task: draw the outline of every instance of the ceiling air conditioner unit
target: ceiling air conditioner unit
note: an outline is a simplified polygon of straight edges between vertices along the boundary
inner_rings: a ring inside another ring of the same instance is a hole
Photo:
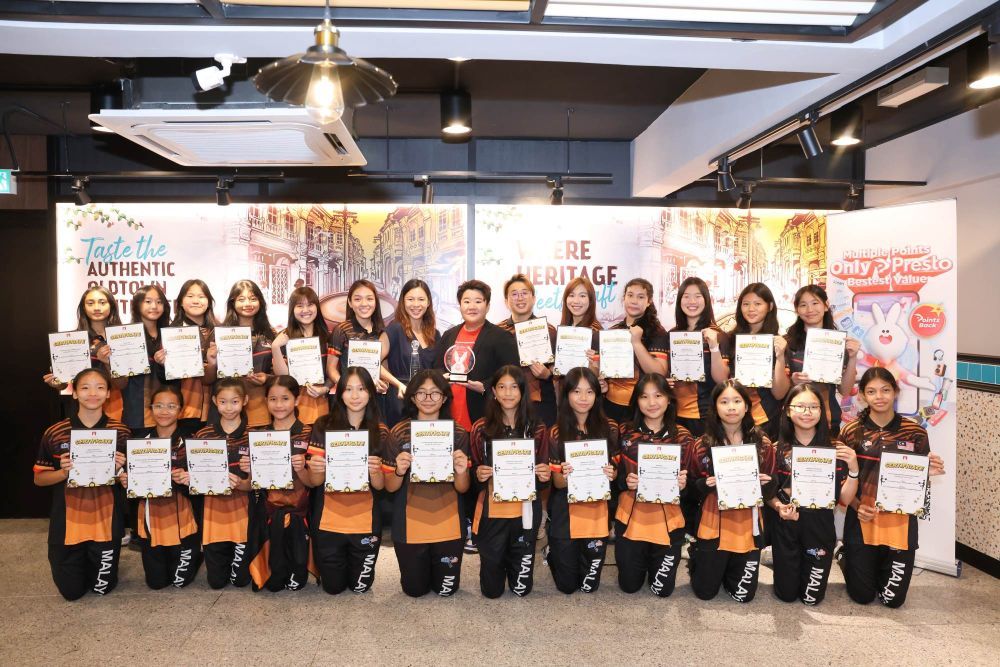
[[[363,166],[368,164],[342,119],[326,124],[319,124],[302,108],[266,108],[168,109],[107,109],[89,116],[90,120],[144,147],[181,165],[193,167],[316,166]]]

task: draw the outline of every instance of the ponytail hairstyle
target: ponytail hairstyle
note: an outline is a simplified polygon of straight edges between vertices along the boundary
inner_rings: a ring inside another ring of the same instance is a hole
[[[826,291],[818,285],[811,284],[799,288],[794,295],[793,306],[797,310],[800,300],[807,295],[812,295],[824,303],[826,308],[821,326],[824,329],[837,330],[829,306],[829,301]],[[795,322],[789,327],[786,335],[789,348],[793,350],[798,350],[803,348],[806,339],[805,324],[801,317],[797,317]]]
[[[191,279],[184,282],[179,290],[178,295],[175,301],[175,314],[170,326],[199,326],[189,319],[183,308],[183,299],[191,287],[196,286],[200,288],[204,294],[208,302],[207,309],[204,316],[204,327],[210,330],[214,329],[218,323],[214,313],[215,305],[215,301],[207,284],[202,279]]]
[[[707,283],[702,279],[696,276],[690,276],[682,281],[678,288],[675,306],[675,325],[672,331],[689,331],[687,317],[682,308],[682,297],[689,286],[695,286],[702,295],[704,302],[704,308],[696,324],[696,329],[700,331],[707,328],[719,329],[715,319],[711,295]]]
[[[665,376],[659,373],[646,373],[641,376],[634,387],[629,403],[628,412],[631,416],[631,425],[633,429],[637,430],[645,424],[645,417],[639,406],[639,398],[645,389],[647,385],[652,385],[658,391],[668,397],[668,405],[663,418],[664,422],[665,435],[669,437],[675,437],[678,431],[676,420],[677,407],[673,390],[671,389]]]
[[[406,311],[405,304],[405,297],[413,290],[420,289],[425,293],[428,303],[420,322],[420,332],[426,340],[433,342],[436,337],[436,318],[433,307],[433,299],[430,288],[425,281],[418,279],[410,279],[402,286],[393,319],[399,323],[407,340],[415,338],[409,315]]]
[[[586,382],[595,393],[595,402],[586,419],[587,437],[598,438],[609,438],[611,433],[607,418],[603,409],[603,399],[597,375],[589,367],[577,367],[570,370],[562,380],[557,419],[560,440],[564,442],[573,440],[577,430],[577,420],[568,400],[569,394],[582,382]]]
[[[246,398],[247,394],[243,379],[238,377],[229,377],[225,378],[221,378],[214,383],[212,390],[212,396],[217,397],[223,390],[232,389],[236,391],[242,398]]]
[[[735,314],[736,324],[732,334],[751,334],[750,326],[742,312],[742,302],[748,295],[753,294],[766,303],[769,309],[761,325],[760,334],[778,335],[779,327],[777,306],[770,288],[764,283],[756,282],[748,285],[742,290],[736,302],[736,310]]]
[[[315,291],[311,287],[304,286],[295,289],[291,292],[288,303],[288,315],[286,331],[289,339],[305,337],[303,328],[296,318],[294,312],[295,306],[303,300],[315,306],[318,312],[313,323],[314,335],[318,337],[321,350],[325,350],[328,344],[330,333],[322,313],[319,299]]]
[[[416,393],[427,380],[432,381],[437,389],[443,394],[443,400],[439,419],[451,419],[450,406],[452,399],[452,392],[450,384],[445,378],[442,371],[435,369],[421,369],[414,374],[407,384],[402,401],[403,405],[402,411],[404,418],[417,419],[418,411],[414,402]]]
[[[112,385],[112,379],[110,374],[106,368],[102,366],[94,366],[96,367],[86,368],[77,373],[72,380],[72,386],[76,387],[87,374],[93,373],[99,375],[105,382],[110,393]]]
[[[734,389],[744,401],[746,409],[740,425],[743,438],[745,444],[756,444],[759,460],[766,454],[764,447],[764,432],[756,426],[752,413],[752,404],[749,392],[741,383],[734,379],[729,379],[722,383],[716,384],[711,393],[710,402],[705,420],[705,430],[703,441],[705,448],[728,445],[725,430],[717,411],[717,402],[722,393],[727,389]]]
[[[562,298],[562,311],[560,324],[564,326],[572,326],[573,322],[573,315],[567,306],[567,300],[569,295],[579,287],[583,287],[587,293],[589,301],[588,308],[584,314],[579,326],[584,327],[592,327],[596,321],[596,294],[595,289],[591,281],[585,277],[579,276],[571,280],[566,286]],[[650,284],[650,292],[652,288]]]
[[[374,310],[371,317],[372,325],[372,333],[375,335],[381,334],[385,329],[384,321],[381,310],[381,305],[377,289],[373,283],[365,279],[358,279],[353,282],[347,293],[346,308],[346,314],[347,318],[354,326],[356,330],[363,330],[359,323],[351,305],[351,298],[359,289],[368,288],[372,293],[375,300]]]
[[[236,310],[236,301],[245,291],[249,292],[258,300],[259,306],[258,313],[254,315],[251,327],[251,336],[263,335],[268,340],[274,340],[275,333],[269,321],[267,313],[267,304],[261,289],[254,281],[244,279],[236,282],[232,287],[226,302],[226,313],[223,322],[224,326],[232,327],[239,326],[239,316]]]
[[[885,382],[890,385],[897,396],[900,390],[896,379],[892,372],[883,367],[873,366],[866,370],[859,380],[858,389],[859,394],[863,399],[866,386],[872,381],[877,379]],[[858,416],[859,422],[863,424],[870,414],[870,407],[866,405]]]
[[[634,326],[639,326],[642,330],[641,343],[648,347],[651,342],[653,337],[657,335],[663,335],[664,329],[659,320],[657,311],[653,302],[654,296],[654,292],[652,284],[648,280],[641,278],[633,278],[626,283],[623,289],[623,294],[629,287],[638,286],[642,288],[647,294],[649,303],[646,309],[640,317],[634,322]]]
[[[489,438],[498,438],[503,434],[505,427],[503,419],[503,411],[495,397],[495,387],[504,377],[509,376],[516,382],[521,396],[518,406],[516,420],[514,429],[525,438],[533,437],[535,419],[532,403],[528,390],[525,374],[519,366],[509,365],[503,365],[493,375],[488,384],[489,395],[495,400],[487,400],[484,412],[484,430]]]
[[[358,378],[361,382],[369,396],[361,426],[369,432],[369,451],[380,451],[380,416],[375,385],[370,375],[366,369],[356,366],[352,366],[347,368],[338,381],[336,387],[337,400],[333,401],[331,411],[318,419],[314,425],[314,429],[322,433],[332,430],[349,430],[353,428],[349,420],[346,407],[339,398],[345,392],[348,381],[354,377]]]
[[[781,452],[786,452],[798,444],[795,435],[795,427],[790,416],[792,399],[802,394],[813,394],[820,406],[821,414],[816,426],[816,430],[812,443],[800,443],[807,445],[814,443],[818,446],[831,446],[831,430],[825,412],[827,407],[823,392],[815,383],[806,383],[792,387],[785,399],[779,419],[779,438],[778,447]]]
[[[102,286],[95,286],[87,288],[82,294],[77,309],[77,326],[79,330],[85,331],[89,332],[93,330],[90,320],[86,313],[85,304],[88,296],[92,293],[98,293],[106,299],[108,303],[109,309],[108,315],[105,321],[105,326],[117,326],[121,325],[118,304],[116,300],[106,288]]]

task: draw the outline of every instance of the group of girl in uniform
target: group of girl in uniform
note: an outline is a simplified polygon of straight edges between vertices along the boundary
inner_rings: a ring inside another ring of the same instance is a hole
[[[90,288],[81,296],[77,319],[92,341],[92,365],[72,381],[73,413],[44,432],[34,472],[36,485],[54,487],[48,555],[56,588],[69,600],[115,588],[121,539],[128,522],[141,546],[146,583],[153,589],[191,584],[203,561],[209,586],[299,591],[314,575],[328,594],[370,589],[383,536],[381,498],[391,509],[391,534],[405,594],[450,596],[459,590],[463,553],[479,552],[481,594],[528,596],[534,583],[536,544],[543,522],[548,541],[545,560],[559,592],[597,591],[609,542],[613,542],[620,589],[633,594],[645,586],[660,598],[672,594],[685,540],[691,540],[689,563],[691,590],[701,599],[713,599],[722,588],[738,602],[750,602],[756,593],[761,547],[773,547],[775,596],[817,605],[824,597],[837,539],[832,510],[795,507],[789,498],[791,447],[835,447],[837,500],[847,511],[842,552],[848,594],[856,601],[898,606],[905,600],[917,544],[916,518],[876,511],[873,504],[882,451],[930,454],[926,431],[893,409],[899,388],[890,371],[871,367],[857,385],[867,406],[858,419],[841,428],[837,396],[854,392],[858,342],[848,339],[841,385],[814,383],[802,370],[807,328],[835,328],[823,288],[806,285],[793,297],[797,318],[784,337],[779,335],[776,302],[764,283],[749,284],[737,299],[736,328],[727,334],[716,323],[708,284],[688,277],[677,290],[674,331],[702,332],[705,381],[685,382],[669,379],[670,338],[658,319],[651,283],[637,277],[624,285],[624,318],[612,327],[630,331],[635,356],[632,379],[600,376],[595,287],[585,278],[574,279],[564,290],[561,324],[594,330],[588,365],[555,376],[552,364],[519,365],[514,325],[534,317],[534,287],[524,275],[514,275],[502,288],[511,317],[495,326],[486,320],[492,289],[482,281],[468,280],[456,292],[463,322],[442,333],[437,330],[430,287],[418,279],[404,284],[392,323],[385,325],[375,285],[357,280],[348,291],[345,321],[330,329],[313,289],[299,286],[290,295],[286,327],[278,334],[271,328],[262,291],[248,279],[234,284],[226,302],[225,325],[252,328],[253,372],[242,378],[216,378],[214,298],[203,280],[188,280],[172,306],[158,286],[141,287],[132,298],[132,321],[144,324],[151,373],[112,380],[105,328],[120,323],[116,301],[104,288]],[[130,502],[125,499],[125,440],[145,437],[171,440],[173,495]],[[755,445],[764,506],[718,510],[711,447]],[[120,486],[67,488],[72,429],[116,429]],[[369,490],[359,492],[325,491],[325,433],[348,430],[368,433]],[[492,492],[493,442],[514,439],[534,443],[536,493],[532,500],[499,503]],[[681,445],[680,505],[638,501],[638,446],[643,442]],[[289,431],[294,488],[262,492],[250,486],[249,430]],[[453,477],[439,484],[410,481],[412,433],[425,421],[453,420]],[[570,503],[566,489],[574,471],[565,454],[568,441],[606,440],[610,500]],[[227,441],[231,495],[202,496],[189,493],[185,450],[191,438]],[[733,334],[772,334],[775,360],[772,388],[747,388],[732,378]],[[160,333],[163,326],[198,326],[203,341],[205,376],[167,382]],[[302,386],[287,373],[286,346],[308,336],[320,338],[326,381]],[[347,362],[348,340],[381,341],[383,364],[378,378]],[[944,474],[942,458],[930,453],[931,475]],[[448,381],[457,368],[468,371],[464,382]],[[43,378],[52,388],[65,389],[50,373]]]

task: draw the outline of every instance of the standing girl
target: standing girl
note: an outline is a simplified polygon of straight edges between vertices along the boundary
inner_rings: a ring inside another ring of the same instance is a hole
[[[310,287],[299,287],[292,291],[289,301],[287,328],[276,336],[272,346],[273,372],[278,375],[288,375],[288,366],[285,357],[285,348],[290,339],[317,337],[324,369],[324,384],[307,384],[301,387],[298,405],[298,417],[304,424],[311,425],[320,417],[329,413],[328,394],[333,383],[331,379],[336,371],[336,365],[333,356],[329,354],[329,341],[330,335],[325,321],[320,314],[320,302],[315,292]]]
[[[330,334],[330,350],[339,362],[331,375],[335,383],[348,366],[349,360],[349,342],[354,340],[365,341],[379,341],[381,345],[381,357],[382,363],[380,377],[373,377],[377,390],[381,393],[386,393],[387,381],[397,388],[397,393],[400,398],[405,388],[399,380],[391,376],[384,364],[389,351],[389,340],[386,333],[376,288],[370,281],[361,279],[354,282],[348,290],[346,309],[346,320],[338,324]]]
[[[637,383],[630,405],[631,419],[620,427],[621,457],[617,486],[622,490],[615,518],[616,528],[615,554],[620,588],[627,593],[635,593],[647,581],[651,592],[660,597],[668,597],[673,591],[684,538],[685,521],[679,505],[638,502],[636,496],[639,483],[638,470],[639,444],[675,444],[681,447],[681,467],[678,477],[679,488],[683,491],[687,482],[687,464],[694,438],[685,428],[676,424],[676,405],[665,376],[655,373],[643,375]]]
[[[402,591],[412,597],[420,597],[431,591],[443,597],[451,596],[459,590],[463,550],[462,495],[470,489],[469,440],[467,432],[458,424],[454,424],[453,465],[455,480],[451,483],[410,483],[409,470],[412,462],[411,431],[415,422],[448,420],[452,389],[439,371],[424,369],[417,371],[409,381],[404,396],[404,419],[397,423],[386,443],[383,458],[386,491],[393,493],[392,537],[400,572]]]
[[[828,423],[824,417],[822,391],[814,384],[801,384],[791,389],[780,419],[780,433],[777,449],[777,466],[778,482],[777,495],[768,502],[767,519],[774,560],[774,594],[785,602],[799,600],[808,605],[818,604],[824,599],[836,541],[834,509],[797,507],[791,503],[792,469],[792,447],[823,448],[836,448],[836,477],[832,481],[836,500],[855,498],[859,473],[858,460],[854,450],[839,441],[831,439]]]
[[[505,583],[516,596],[523,597],[532,591],[535,548],[535,541],[542,518],[542,491],[551,478],[545,423],[534,417],[527,389],[525,375],[519,367],[508,365],[497,370],[490,383],[494,400],[486,404],[485,416],[474,424],[470,441],[477,482],[481,486],[473,520],[473,539],[479,550],[481,593],[488,598],[498,598],[504,593]],[[527,440],[534,452],[535,495],[533,499],[516,502],[498,502],[494,500],[492,479],[494,444],[496,440]]]
[[[867,406],[855,420],[846,425],[841,435],[845,444],[856,452],[861,468],[857,496],[850,497],[844,528],[843,566],[848,592],[852,600],[860,604],[868,604],[876,598],[887,607],[898,608],[904,604],[913,571],[915,552],[918,547],[918,522],[916,516],[878,511],[875,506],[882,452],[906,453],[929,456],[929,474],[933,476],[945,474],[943,459],[930,451],[927,432],[919,425],[895,412],[894,406],[899,393],[897,381],[891,372],[882,367],[871,367],[863,374],[860,381],[860,392]]]
[[[372,586],[381,538],[381,517],[374,505],[374,491],[383,489],[385,481],[379,453],[385,449],[390,437],[387,427],[380,423],[374,383],[366,369],[349,366],[337,381],[336,398],[332,412],[316,421],[311,435],[307,465],[308,473],[302,477],[311,488],[321,487],[313,492],[312,530],[314,557],[323,589],[330,594],[339,594],[349,587],[354,593],[364,593]],[[332,492],[323,490],[326,478],[325,439],[326,431],[364,431],[368,433],[369,453],[368,462],[370,490],[358,492]]]
[[[606,552],[609,530],[608,500],[569,503],[567,495],[568,478],[573,474],[573,464],[566,460],[565,442],[585,440],[606,440],[608,449],[608,459],[602,469],[610,482],[615,479],[619,454],[617,425],[604,415],[599,380],[590,368],[573,368],[563,379],[557,423],[549,432],[549,457],[552,468],[553,489],[549,499],[549,550],[547,561],[558,591],[568,594],[578,591],[589,593],[598,589]]]
[[[712,391],[704,433],[695,443],[690,465],[695,487],[702,500],[695,547],[689,562],[692,588],[696,596],[705,600],[715,598],[721,585],[737,602],[745,603],[753,600],[757,588],[760,549],[763,545],[763,516],[758,508],[719,510],[711,448],[753,443],[756,447],[763,501],[767,502],[773,497],[776,484],[774,447],[760,429],[756,427],[750,414],[750,398],[746,388],[736,381],[730,379],[716,385]]]
[[[430,288],[423,280],[413,279],[406,282],[402,287],[393,322],[386,327],[386,333],[389,343],[389,353],[385,361],[390,375],[397,380],[395,393],[390,391],[385,396],[385,423],[391,427],[397,423],[410,406],[405,400],[397,397],[401,391],[405,392],[410,380],[419,370],[431,368],[441,334],[436,328],[436,320]]]
[[[198,326],[201,336],[201,347],[205,360],[205,371],[203,377],[186,378],[180,381],[180,387],[185,400],[179,420],[188,428],[201,428],[209,417],[212,391],[210,386],[215,382],[217,371],[215,362],[214,329],[217,323],[214,312],[214,299],[206,283],[199,279],[191,279],[182,284],[175,303],[175,314],[170,326]]]
[[[260,288],[255,282],[248,280],[240,280],[234,284],[227,299],[225,316],[223,325],[229,327],[249,327],[251,331],[253,371],[244,378],[248,397],[246,412],[249,426],[253,428],[267,424],[270,420],[264,386],[271,374],[273,365],[271,348],[275,335],[268,318],[266,301]]]
[[[108,417],[103,410],[110,393],[110,376],[102,367],[82,370],[73,380],[73,397],[78,403],[77,413],[50,426],[42,436],[38,455],[33,469],[35,485],[43,487],[53,486],[48,537],[48,557],[54,582],[61,595],[68,600],[80,599],[88,590],[103,596],[115,588],[118,580],[118,564],[124,525],[125,494],[118,485],[88,488],[66,487],[66,481],[73,466],[69,453],[72,430],[112,429],[117,432],[115,470],[117,475],[124,466],[126,441],[130,434],[124,424]]]
[[[597,369],[597,351],[599,347],[599,333],[603,328],[596,316],[596,293],[593,285],[589,279],[584,277],[576,277],[567,284],[562,297],[561,326],[569,326],[589,328],[593,329],[591,349],[586,352],[593,368]]]
[[[157,424],[151,409],[153,392],[166,383],[164,364],[166,354],[162,347],[160,329],[170,325],[170,305],[161,288],[156,285],[148,285],[139,288],[133,296],[131,304],[133,323],[140,323],[144,325],[145,342],[150,365],[150,373],[127,378],[127,383],[122,391],[124,403],[123,420],[135,436],[141,437]]]

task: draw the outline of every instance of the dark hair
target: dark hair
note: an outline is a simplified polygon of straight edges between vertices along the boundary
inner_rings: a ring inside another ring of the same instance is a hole
[[[214,383],[211,396],[216,397],[224,390],[229,389],[234,389],[244,398],[248,395],[242,378],[234,377],[228,377],[226,378],[221,378]]]
[[[517,410],[515,431],[521,433],[524,438],[533,437],[534,423],[534,413],[524,373],[520,367],[512,365],[503,365],[492,376],[487,387],[494,400],[487,400],[484,412],[484,432],[491,438],[496,438],[502,435],[505,427],[503,419],[503,411],[495,397],[495,387],[506,375],[513,378],[517,384],[521,396]]]
[[[409,316],[405,308],[405,298],[410,291],[417,289],[423,290],[428,300],[427,308],[421,320],[421,332],[426,340],[433,342],[436,336],[436,318],[433,308],[433,299],[430,288],[425,281],[418,279],[410,279],[402,286],[394,316],[395,321],[399,322],[407,339],[415,338]]]
[[[251,335],[263,335],[269,339],[273,339],[276,335],[267,317],[267,303],[260,287],[251,280],[244,279],[236,282],[232,287],[226,302],[226,314],[223,322],[225,326],[239,326],[239,316],[236,311],[235,302],[244,291],[249,291],[258,300],[259,306],[258,312],[254,315],[251,330]]]
[[[491,287],[483,281],[472,279],[473,280],[468,280],[459,285],[456,293],[457,295],[457,301],[460,303],[465,292],[471,290],[480,291],[488,305],[491,298]]]
[[[881,380],[889,384],[897,395],[900,391],[898,383],[892,372],[883,367],[874,366],[867,369],[862,375],[858,383],[859,396],[863,397],[866,388],[869,383],[874,380]],[[870,413],[870,407],[866,405],[866,407],[859,413],[858,418],[862,424],[867,419]]]
[[[723,425],[717,413],[717,401],[724,391],[731,388],[739,393],[745,404],[746,410],[740,425],[743,437],[744,443],[757,445],[758,458],[764,456],[764,432],[756,426],[752,413],[752,403],[750,395],[747,389],[735,379],[729,379],[722,383],[716,384],[711,393],[710,402],[705,420],[705,429],[703,440],[705,447],[728,445]]]
[[[362,288],[368,288],[372,293],[375,300],[375,305],[373,313],[371,317],[372,327],[372,333],[376,335],[381,334],[385,329],[380,300],[376,286],[371,282],[365,279],[359,279],[354,281],[348,290],[346,304],[346,314],[347,318],[354,326],[356,330],[361,330],[362,328],[352,307],[350,301],[355,292]]]
[[[184,297],[192,286],[197,286],[202,290],[208,301],[208,305],[204,317],[204,326],[209,329],[214,329],[217,323],[214,311],[215,305],[215,301],[208,286],[203,280],[197,279],[191,279],[184,282],[179,290],[178,295],[175,301],[175,313],[171,326],[193,326],[197,324],[190,320],[184,310],[182,305]]]
[[[132,320],[133,323],[138,323],[142,321],[140,310],[142,304],[149,292],[155,291],[162,302],[163,311],[156,322],[157,330],[170,325],[170,316],[171,310],[169,301],[160,286],[153,284],[138,287],[131,300]]]
[[[439,416],[440,419],[450,419],[450,404],[452,400],[451,384],[445,379],[442,371],[434,369],[421,369],[414,374],[412,378],[408,381],[404,392],[402,413],[405,418],[416,419],[418,415],[418,411],[414,402],[416,393],[427,380],[432,381],[437,388],[443,395],[443,400]]]
[[[829,301],[826,291],[818,285],[810,284],[797,289],[793,299],[793,307],[797,310],[800,300],[808,294],[814,296],[823,302],[827,308],[821,325],[823,329],[837,330],[829,306]],[[789,348],[793,350],[801,349],[804,345],[806,336],[805,329],[805,323],[798,315],[795,321],[788,329],[786,336]]]
[[[77,308],[78,324],[78,329],[90,332],[92,328],[85,309],[85,302],[88,295],[93,292],[97,292],[106,298],[109,304],[109,313],[105,322],[106,326],[117,326],[121,324],[118,306],[117,302],[108,290],[102,286],[94,286],[86,289],[82,294]]]
[[[178,386],[174,384],[163,384],[156,388],[150,395],[150,405],[152,405],[156,397],[157,396],[163,393],[169,393],[173,395],[179,406],[183,407],[184,403],[183,395]]]
[[[768,286],[763,283],[757,282],[748,285],[743,289],[737,299],[735,316],[736,324],[733,334],[751,334],[751,328],[742,312],[742,302],[748,295],[752,294],[758,297],[768,305],[769,309],[761,325],[760,334],[778,335],[779,331],[778,313],[776,303],[772,293]]]
[[[667,436],[676,436],[677,432],[676,418],[677,408],[674,392],[670,387],[666,378],[661,373],[646,373],[641,376],[635,385],[628,406],[628,412],[631,416],[632,427],[637,429],[644,424],[644,416],[639,406],[639,399],[647,384],[653,384],[656,390],[668,397],[668,405],[663,418]]]
[[[596,320],[596,293],[592,282],[586,277],[578,276],[569,282],[565,287],[562,298],[562,313],[560,325],[571,326],[573,322],[573,316],[567,306],[567,300],[569,295],[578,287],[583,287],[588,294],[589,304],[587,309],[581,321],[580,326],[592,326]]]
[[[790,408],[792,399],[802,394],[807,393],[813,394],[819,401],[821,413],[816,426],[816,431],[812,442],[820,446],[829,446],[831,442],[831,432],[829,423],[825,416],[826,402],[823,391],[814,383],[804,383],[793,387],[786,396],[779,420],[779,449],[783,452],[798,444],[795,437],[795,427],[790,417]],[[808,446],[813,443],[800,443]]]
[[[316,307],[317,311],[316,318],[313,323],[314,334],[318,337],[321,350],[325,348],[328,343],[330,333],[322,313],[319,299],[315,291],[309,287],[300,287],[293,290],[289,296],[287,325],[285,331],[289,339],[305,337],[303,327],[295,317],[294,310],[299,301],[305,300]]]
[[[649,303],[642,315],[634,321],[634,326],[639,326],[643,333],[641,339],[643,345],[648,346],[655,335],[661,335],[665,333],[662,325],[659,320],[657,311],[655,305],[653,304],[654,292],[652,284],[648,280],[641,278],[633,278],[626,283],[623,289],[623,294],[627,291],[629,287],[638,286],[644,289],[648,295]]]
[[[378,451],[380,447],[380,416],[375,385],[370,375],[366,369],[350,365],[340,377],[336,386],[336,394],[337,400],[333,401],[331,410],[328,414],[321,417],[315,422],[313,427],[321,433],[331,430],[347,430],[353,428],[348,418],[347,409],[340,398],[346,389],[347,381],[353,377],[357,377],[362,383],[369,396],[361,426],[369,432],[369,451]]]
[[[269,395],[270,390],[275,386],[279,386],[284,388],[297,397],[300,392],[300,386],[296,379],[290,375],[270,375],[263,385],[265,397]]]
[[[696,324],[696,330],[702,330],[708,328],[718,328],[716,323],[710,290],[706,282],[697,276],[690,276],[682,281],[678,288],[675,306],[675,325],[672,331],[689,331],[687,317],[682,308],[682,297],[688,287],[695,286],[703,297],[705,306]]]
[[[107,383],[109,391],[111,388],[112,378],[107,369],[102,366],[94,366],[96,367],[86,368],[77,373],[72,380],[72,384],[74,388],[78,385],[82,378],[88,374],[93,373],[98,374]]]
[[[535,293],[535,289],[529,278],[524,273],[516,273],[509,278],[504,284],[503,289],[504,298],[506,299],[510,288],[514,283],[521,282],[527,285],[528,288],[533,296]]]
[[[603,401],[598,376],[588,367],[577,367],[572,369],[563,377],[557,416],[557,424],[559,431],[559,437],[562,442],[574,439],[569,435],[577,433],[577,420],[568,400],[569,395],[582,381],[586,382],[595,393],[595,402],[588,415],[586,422],[587,436],[598,438],[607,438],[611,435],[608,421],[603,409]]]

